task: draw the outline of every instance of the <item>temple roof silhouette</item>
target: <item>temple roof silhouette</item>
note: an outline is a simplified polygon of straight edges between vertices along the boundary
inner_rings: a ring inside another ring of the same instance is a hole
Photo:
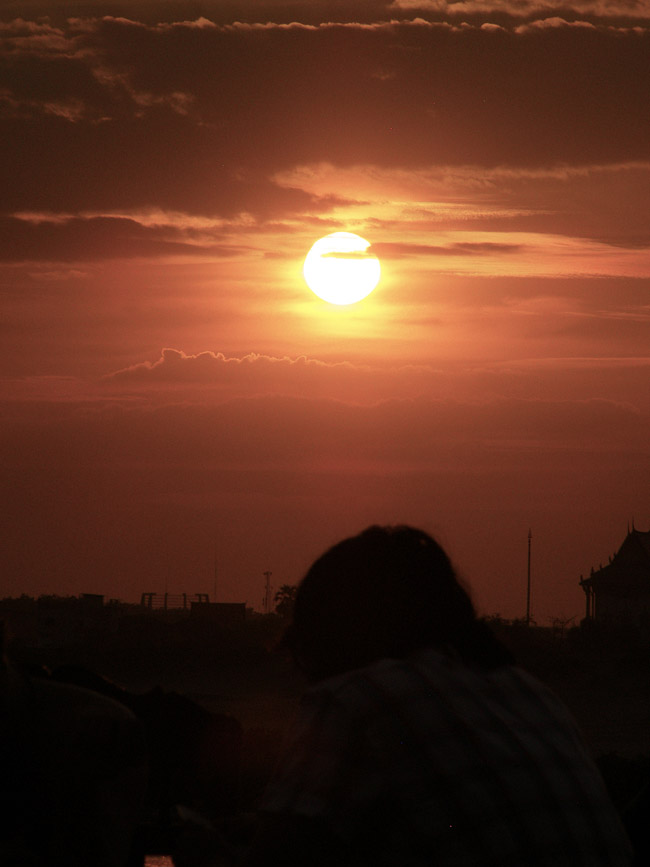
[[[649,562],[650,562],[650,531],[644,532],[633,530],[632,532],[639,543],[644,549]]]
[[[605,566],[600,565],[597,570],[592,568],[589,580],[598,577],[598,580],[611,580],[614,576],[626,573],[633,567],[644,567],[650,571],[650,531],[646,532],[638,530],[633,527],[629,532],[618,550]]]
[[[644,532],[633,527],[628,532],[623,542],[618,550],[605,566],[600,565],[598,569],[592,568],[588,578],[581,578],[580,584],[587,595],[587,618],[607,619],[614,614],[614,610],[607,610],[610,606],[609,600],[627,600],[628,605],[636,600],[650,598],[650,531]],[[623,612],[616,604],[616,617]],[[599,600],[596,606],[589,600],[595,597]]]

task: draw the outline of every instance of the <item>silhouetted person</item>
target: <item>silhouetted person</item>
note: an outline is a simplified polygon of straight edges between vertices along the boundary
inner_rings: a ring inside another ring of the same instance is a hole
[[[142,694],[132,693],[83,666],[63,665],[54,669],[51,677],[57,681],[86,688],[115,700],[133,712],[143,725],[149,760],[149,773],[147,801],[148,825],[158,824],[163,837],[168,814],[179,804],[201,813],[210,822],[234,813],[236,806],[238,777],[241,752],[241,724],[229,715],[210,712],[199,704],[183,695],[156,687]]]
[[[306,693],[289,747],[263,802],[260,827],[247,863],[251,865],[331,865],[495,867],[594,867],[632,864],[630,845],[598,771],[588,754],[571,716],[554,694],[519,667],[476,614],[444,551],[428,534],[409,527],[373,527],[336,545],[313,564],[299,588],[287,641],[298,664],[314,683]]]
[[[81,688],[23,675],[2,659],[0,663],[0,865],[7,867],[125,867],[130,856],[135,828],[140,820],[146,781],[145,749],[142,727],[130,711],[113,700]]]
[[[646,867],[650,862],[650,782],[647,782],[636,796],[623,811],[623,819],[626,830],[633,845],[636,857],[635,864],[639,867]]]

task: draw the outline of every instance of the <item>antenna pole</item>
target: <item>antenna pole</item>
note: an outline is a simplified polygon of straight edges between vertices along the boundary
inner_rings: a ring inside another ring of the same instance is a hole
[[[530,609],[531,587],[531,548],[532,532],[529,528],[528,539],[527,573],[527,588],[526,611],[526,626],[530,626]]]
[[[264,614],[269,614],[271,610],[271,587],[270,580],[272,573],[271,571],[265,571],[263,574],[266,580],[265,584],[264,609]]]
[[[216,602],[217,592],[217,579],[218,575],[217,552],[217,545],[215,537],[214,554],[214,561],[213,584],[213,602]]]

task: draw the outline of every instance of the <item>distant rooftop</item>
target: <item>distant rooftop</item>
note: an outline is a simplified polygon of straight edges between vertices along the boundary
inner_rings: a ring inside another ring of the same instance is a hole
[[[209,595],[205,593],[186,594],[154,593],[141,593],[141,603],[142,607],[152,610],[162,610],[181,609],[190,610],[193,603],[209,603]]]

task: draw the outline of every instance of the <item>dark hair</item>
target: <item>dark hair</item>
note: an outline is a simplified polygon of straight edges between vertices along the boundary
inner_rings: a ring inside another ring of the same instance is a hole
[[[293,619],[285,639],[298,665],[312,679],[317,680],[359,667],[384,657],[401,658],[429,646],[457,653],[466,663],[491,669],[514,661],[485,624],[478,620],[470,597],[458,580],[447,554],[435,540],[423,531],[407,526],[372,526],[358,535],[338,543],[317,559],[308,571],[297,591]]]

